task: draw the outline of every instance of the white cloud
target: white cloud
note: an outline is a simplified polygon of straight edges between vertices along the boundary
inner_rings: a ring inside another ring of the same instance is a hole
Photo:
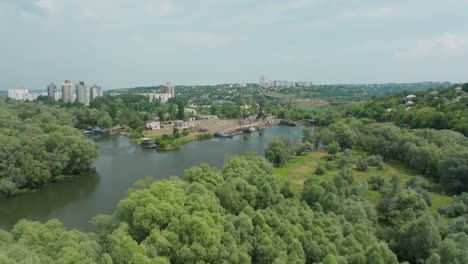
[[[374,18],[391,17],[398,16],[402,15],[403,11],[396,8],[390,7],[380,7],[378,8],[366,9],[349,11],[345,12],[343,16],[349,18]]]
[[[149,2],[144,5],[145,11],[146,12],[151,15],[164,16],[169,15],[173,10],[173,4],[169,3],[171,2],[164,1],[162,2]]]
[[[58,7],[58,2],[54,0],[39,0],[34,3],[38,8],[48,13],[53,13],[57,11]]]
[[[180,32],[176,32],[166,33],[160,36],[162,41],[167,41],[167,43],[172,43],[171,45],[178,47],[193,48],[197,49],[202,48],[218,48],[227,46],[232,43],[237,43],[242,40],[246,40],[244,36],[237,34],[228,34],[205,32],[195,32],[184,31]]]
[[[412,46],[401,51],[396,52],[396,56],[420,56],[445,55],[456,55],[468,53],[468,35],[464,35],[447,32],[441,35],[436,36],[425,39],[420,39],[415,41]]]

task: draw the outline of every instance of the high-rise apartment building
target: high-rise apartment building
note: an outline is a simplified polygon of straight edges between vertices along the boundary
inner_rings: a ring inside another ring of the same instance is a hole
[[[63,102],[68,103],[66,102],[73,103],[75,99],[74,96],[74,87],[70,80],[65,80],[61,87],[62,91],[62,98]]]
[[[167,82],[166,85],[166,94],[170,94],[172,96],[170,97],[175,97],[175,87],[171,82]]]
[[[54,83],[50,83],[47,87],[47,92],[48,96],[55,99],[55,95],[56,93],[57,87]]]
[[[87,105],[89,105],[90,99],[89,90],[87,86],[85,85],[84,81],[80,81],[75,87],[76,97],[76,101],[78,101],[80,103]]]
[[[97,86],[95,83],[94,85],[90,87],[90,102],[94,100],[94,99],[103,95],[102,88],[103,87]]]

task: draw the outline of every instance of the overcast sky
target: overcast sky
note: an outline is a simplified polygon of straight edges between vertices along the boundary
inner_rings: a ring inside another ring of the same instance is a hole
[[[368,83],[434,81],[468,82],[468,0],[405,0],[383,1],[356,0],[117,0],[0,0],[0,90],[24,85],[31,89],[44,88],[50,82],[60,83],[67,78],[75,83],[81,80],[111,88],[160,84],[170,81],[176,84],[208,84],[245,81],[256,82],[263,73],[267,79],[311,80],[317,83]]]

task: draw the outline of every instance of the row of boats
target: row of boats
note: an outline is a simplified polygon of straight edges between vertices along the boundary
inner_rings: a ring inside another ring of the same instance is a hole
[[[218,132],[214,133],[214,137],[217,138],[233,138],[233,134],[231,133],[227,133],[223,131]],[[257,131],[258,130],[254,127],[250,127],[243,129],[242,132],[247,133],[252,133]]]
[[[159,147],[152,138],[143,138],[140,144],[141,148],[155,148]],[[89,130],[85,130],[85,135],[99,135],[103,133],[102,129],[98,127],[94,127],[93,129]],[[233,138],[234,135],[231,133],[227,133],[223,131],[218,132],[214,133],[214,137],[217,138]],[[242,132],[247,133],[252,133],[257,131],[258,130],[254,127],[249,127],[242,130]]]

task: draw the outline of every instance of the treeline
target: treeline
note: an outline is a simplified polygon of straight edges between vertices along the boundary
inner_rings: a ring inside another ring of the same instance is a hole
[[[228,158],[221,170],[202,165],[185,170],[185,180],[175,179],[154,182],[150,179],[140,181],[118,205],[115,213],[111,216],[99,215],[92,220],[94,232],[87,234],[76,231],[66,231],[56,219],[44,224],[22,220],[9,232],[0,232],[0,261],[9,262],[27,260],[40,263],[194,263],[398,263],[397,259],[386,243],[378,239],[373,225],[376,215],[374,211],[358,192],[349,186],[325,179],[319,182],[306,182],[303,193],[298,193],[290,184],[281,182],[272,175],[272,167],[262,158],[253,154]],[[338,175],[344,182],[349,176]]]
[[[367,157],[361,154],[357,155],[347,149],[341,152],[335,152],[336,148],[327,148],[329,153],[326,158],[325,165],[319,165],[314,173],[320,175],[319,167],[324,166],[323,170],[333,170],[338,169],[338,175],[328,177],[338,186],[350,186],[347,190],[341,188],[340,192],[367,193],[368,189],[378,192],[380,196],[375,207],[376,211],[375,233],[377,237],[388,244],[390,248],[397,256],[399,261],[407,261],[411,263],[467,263],[468,255],[463,249],[468,245],[468,226],[467,222],[468,210],[468,193],[464,193],[458,198],[459,202],[441,210],[441,214],[436,213],[431,209],[433,201],[430,191],[434,191],[434,185],[429,181],[418,176],[413,176],[405,184],[401,183],[398,173],[386,178],[378,174],[369,177],[367,182],[355,183],[353,170],[364,171],[368,170],[368,166],[375,166],[379,170],[385,170],[381,155],[375,155]],[[330,202],[329,191],[325,188],[320,180],[310,178],[304,184],[304,193],[308,193],[315,203],[315,208],[320,207],[323,203]],[[355,211],[351,214],[358,218],[359,212]],[[449,220],[442,216],[454,218]],[[459,214],[448,215],[454,212]]]
[[[358,105],[353,105],[344,111],[345,116],[351,115],[360,118],[370,118],[380,122],[392,122],[401,127],[407,127],[415,129],[420,128],[448,129],[460,132],[468,137],[468,83],[461,85],[454,85],[449,88],[445,88],[433,89],[428,91],[412,93],[417,97],[411,98],[406,98],[410,93],[404,92],[392,97],[384,97],[373,101]]]
[[[6,103],[0,102],[0,197],[13,195],[20,189],[38,187],[67,175],[77,175],[89,170],[91,164],[97,156],[97,150],[94,145],[86,141],[82,133],[73,127],[76,121],[70,112],[51,108],[36,104],[13,102]]]
[[[303,143],[296,142],[283,138],[275,138],[269,142],[265,155],[274,165],[281,166],[287,164],[292,156],[311,149],[326,149],[328,154],[315,168],[316,177],[309,177],[304,183],[302,196],[314,210],[321,210],[344,203],[335,196],[356,196],[361,198],[371,190],[378,193],[375,207],[368,209],[372,216],[376,236],[387,244],[397,256],[399,261],[408,261],[412,263],[468,263],[468,254],[464,248],[468,246],[468,193],[466,187],[458,190],[459,183],[467,178],[468,157],[458,158],[456,163],[450,155],[446,158],[440,156],[434,157],[438,162],[424,160],[433,151],[439,154],[444,151],[457,153],[467,146],[465,137],[452,131],[438,131],[426,129],[417,131],[403,130],[393,125],[373,124],[365,124],[355,121],[349,124],[337,123],[325,129],[304,129]],[[401,159],[421,173],[430,168],[442,174],[441,179],[426,179],[420,176],[414,176],[404,183],[400,179],[398,173],[384,178],[379,172],[387,170],[383,162],[384,159]],[[453,197],[454,202],[438,209],[438,213],[432,210],[433,202],[432,192],[441,192],[439,181],[444,189],[461,194]],[[378,170],[364,182],[355,182],[354,171],[366,171],[375,166]],[[348,208],[352,217],[362,217],[363,211]],[[347,263],[366,263],[347,260]],[[386,262],[366,262],[370,263],[388,263]],[[436,149],[429,150],[428,145]],[[393,135],[386,139],[385,135]],[[362,150],[368,152],[368,157]],[[438,163],[438,168],[432,167]],[[331,181],[333,188],[329,189]]]
[[[442,185],[444,192],[455,193],[468,192],[468,139],[461,134],[450,130],[419,129],[415,130],[403,128],[387,123],[378,123],[368,120],[347,119],[346,122],[337,122],[325,128],[316,127],[315,131],[309,131],[305,133],[306,141],[311,143],[315,149],[328,145],[335,145],[342,150],[354,148],[362,149],[370,154],[378,154],[386,160],[391,159],[401,161],[414,170]]]

